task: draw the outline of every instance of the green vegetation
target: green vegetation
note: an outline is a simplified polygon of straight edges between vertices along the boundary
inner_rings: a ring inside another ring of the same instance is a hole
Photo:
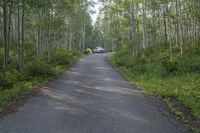
[[[92,21],[88,10],[91,8],[92,2],[85,0],[75,0],[77,1],[62,0],[2,0],[0,4],[0,30],[2,31],[0,35],[0,112],[10,105],[16,100],[32,92],[35,87],[47,81],[48,79],[61,72],[68,66],[74,62],[74,61],[82,56],[82,52],[91,42],[90,36],[92,33]]]
[[[104,7],[100,13],[104,14],[99,16],[95,29],[97,33],[102,33],[98,40],[108,47],[116,50],[116,52],[109,60],[133,83],[146,93],[157,96],[164,99],[169,102],[177,101],[193,113],[183,114],[187,117],[193,115],[199,122],[200,118],[200,38],[200,1],[198,0],[128,0],[122,1],[110,0],[103,3]],[[185,121],[182,114],[178,112],[178,105],[174,105],[177,109],[176,113],[171,107],[171,110],[180,116]]]
[[[144,49],[138,57],[132,57],[129,52],[127,48],[125,48],[119,52],[115,53],[114,55],[109,58],[110,62],[116,66],[127,78],[130,81],[134,84],[140,89],[144,92],[148,94],[157,96],[166,100],[174,97],[179,101],[184,104],[187,108],[191,110],[193,115],[198,119],[200,119],[200,60],[200,46],[196,45],[185,48],[186,53],[184,57],[176,56],[172,62],[169,56],[168,50],[161,45],[156,45],[148,48]],[[183,120],[185,118],[181,116]]]
[[[31,92],[35,86],[43,82],[56,74],[72,63],[83,54],[78,51],[84,51],[85,55],[91,53],[91,50],[85,49],[100,45],[108,51],[118,50],[109,60],[118,67],[127,78],[145,92],[165,99],[170,104],[170,98],[175,98],[186,106],[199,121],[200,117],[200,17],[200,0],[108,0],[102,1],[102,9],[94,26],[92,23],[91,16],[95,2],[92,0],[77,0],[73,1],[67,0],[3,0],[0,5],[0,30],[2,31],[0,35],[0,111],[17,99]],[[182,117],[181,113],[176,113]],[[168,104],[173,111],[172,106]],[[80,50],[75,51],[71,49]]]
[[[63,49],[54,49],[54,51],[51,57],[51,61],[46,60],[45,57],[44,57],[40,59],[35,57],[27,62],[25,67],[24,68],[21,72],[19,72],[13,69],[9,71],[4,73],[0,72],[0,112],[1,112],[17,100],[26,96],[30,94],[34,91],[37,86],[41,85],[59,73],[63,71],[66,67],[70,65],[79,58],[82,57],[82,53],[78,51],[75,50],[71,51],[61,48]]]

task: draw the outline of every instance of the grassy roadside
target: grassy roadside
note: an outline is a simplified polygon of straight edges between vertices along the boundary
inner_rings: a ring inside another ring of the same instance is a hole
[[[51,69],[47,72],[52,74],[47,74],[43,75],[42,76],[43,72],[33,76],[30,75],[28,76],[23,73],[19,74],[19,79],[21,80],[14,81],[16,82],[11,85],[13,86],[6,89],[0,89],[0,114],[5,112],[5,113],[10,111],[10,107],[12,106],[22,99],[24,99],[29,96],[38,91],[39,87],[43,85],[48,83],[51,80],[55,78],[55,77],[63,72],[73,64],[80,58],[82,57],[82,54],[78,53],[75,58],[71,58],[69,63],[63,64],[50,64]],[[32,73],[38,72],[39,71],[38,70],[34,70],[37,68],[35,65],[33,69],[32,66],[30,67],[28,67],[29,74]],[[41,68],[41,70],[39,70],[40,71],[45,69],[49,69],[44,66],[43,67],[45,68]],[[13,76],[15,76],[14,73]],[[7,80],[9,80],[8,78]]]
[[[191,73],[180,75],[172,75],[162,78],[156,74],[150,73],[152,74],[146,73],[136,73],[134,72],[135,70],[123,64],[119,58],[119,56],[113,55],[108,58],[108,61],[122,73],[132,84],[136,85],[138,89],[149,95],[150,95],[156,96],[164,100],[167,105],[168,106],[170,111],[174,113],[179,118],[184,122],[195,132],[200,132],[199,121],[200,123],[200,82],[199,73]]]

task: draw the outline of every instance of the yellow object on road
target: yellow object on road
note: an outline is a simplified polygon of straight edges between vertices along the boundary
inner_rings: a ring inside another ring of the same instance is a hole
[[[84,54],[92,54],[92,50],[89,48],[87,48],[84,52]]]

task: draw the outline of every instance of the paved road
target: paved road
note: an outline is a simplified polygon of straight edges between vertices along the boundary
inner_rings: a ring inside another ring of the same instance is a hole
[[[95,55],[87,56],[76,63],[73,67],[43,89],[40,94],[32,98],[22,107],[17,112],[5,117],[0,118],[0,133],[180,133],[189,132],[181,122],[177,120],[174,116],[167,112],[163,103],[151,97],[145,96],[132,87],[130,84],[105,61],[106,54]]]

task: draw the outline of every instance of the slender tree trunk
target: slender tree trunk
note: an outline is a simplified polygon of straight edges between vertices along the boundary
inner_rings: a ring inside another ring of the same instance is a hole
[[[18,10],[17,15],[18,13],[17,17],[18,21],[17,25],[18,37],[18,44],[17,44],[18,58],[17,68],[20,72],[21,68],[21,51],[20,53],[21,49],[20,51],[21,47],[21,38],[20,25],[21,21],[20,20],[20,5],[18,2]]]
[[[182,57],[183,55],[183,45],[184,41],[183,36],[183,27],[181,22],[182,14],[181,7],[182,9],[181,4],[181,3],[179,0],[179,4],[178,2],[179,6],[178,7],[179,13],[179,17],[178,17],[180,32],[180,53]]]
[[[41,27],[42,27],[41,24],[41,8],[40,11],[38,13],[38,20],[39,24],[38,29],[38,40],[37,53],[40,58],[42,55],[41,46],[42,48],[41,44],[42,46],[41,42],[42,44],[41,39],[42,41],[41,36],[42,33],[40,32],[42,32]]]
[[[49,18],[49,23],[48,36],[48,51],[47,49],[48,53],[48,61],[50,61],[51,45],[51,38],[52,24],[52,9],[50,9]]]
[[[72,48],[72,40],[73,36],[72,29],[72,20],[70,15],[69,26],[70,26],[69,29],[69,49],[71,52]]]
[[[156,19],[156,14],[154,9],[153,14],[153,44],[155,45],[157,41],[157,34],[156,31],[157,33],[157,29],[156,26],[157,28]]]
[[[170,59],[172,62],[173,58],[172,47],[172,34],[168,34],[170,35],[168,36],[169,38],[170,52]],[[170,19],[169,21],[169,28],[171,33],[172,33],[172,23]]]
[[[82,49],[81,47],[82,51],[84,51],[85,47],[85,37],[86,27],[85,16],[83,14],[83,18],[82,29]]]
[[[0,40],[2,43],[3,45],[3,33],[4,35],[3,26],[3,21],[1,17],[0,19],[0,31],[1,29],[0,34]],[[0,46],[4,47],[1,45],[1,44],[0,42]],[[3,62],[3,61],[2,60],[2,62]]]
[[[22,26],[21,24],[22,31],[21,29],[22,33],[22,37],[21,52],[21,68],[25,67],[24,66],[24,56],[25,42],[25,1],[23,0],[22,7],[23,5],[22,10]]]
[[[143,43],[142,47],[144,48],[147,47],[147,35],[146,31],[147,33],[146,28],[147,21],[146,14],[146,1],[144,0],[143,4],[142,8],[143,6]]]
[[[165,10],[163,14],[163,17],[164,21],[163,19],[164,24],[164,28],[165,38],[165,44],[169,43],[168,42],[168,41],[167,37],[168,39],[167,31],[167,27],[166,16],[167,4],[164,5],[164,10]]]
[[[176,22],[177,20],[176,27],[176,45],[179,45],[179,18],[178,20],[179,16],[178,10],[179,12],[178,7],[178,0],[176,0]]]
[[[11,5],[9,11],[8,25],[8,45],[7,43],[8,47],[8,54],[9,52],[10,47],[10,43],[11,37],[10,39],[11,32],[11,28],[12,16],[13,2],[11,2]]]
[[[131,32],[132,33],[128,36],[130,36],[131,44],[130,43],[131,47],[131,53],[134,57],[135,56],[137,52],[136,45],[136,20],[134,12],[134,6],[132,2],[132,0],[129,6],[130,10],[129,8],[130,12],[129,10],[130,18],[130,27],[129,25]]]
[[[6,72],[8,70],[9,58],[9,53],[8,38],[8,2],[7,0],[3,0],[3,18],[4,32],[3,42],[4,46],[4,68]]]

